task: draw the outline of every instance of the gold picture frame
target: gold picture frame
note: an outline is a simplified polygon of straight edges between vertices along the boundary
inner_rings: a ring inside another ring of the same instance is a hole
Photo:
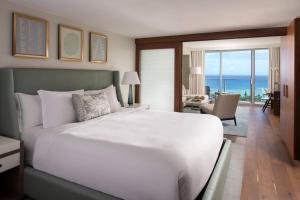
[[[44,59],[48,58],[49,54],[49,32],[48,21],[44,19],[16,12],[14,12],[12,16],[12,55],[16,57],[35,58],[40,58]]]
[[[76,61],[81,62],[83,59],[83,35],[84,33],[82,29],[66,25],[60,24],[58,26],[58,54],[59,60],[68,61]]]
[[[106,35],[99,33],[94,32],[90,32],[89,35],[89,61],[93,63],[103,63],[107,62],[107,55],[108,43],[108,39]]]

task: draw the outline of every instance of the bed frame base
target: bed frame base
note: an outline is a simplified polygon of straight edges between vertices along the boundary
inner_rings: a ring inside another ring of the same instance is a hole
[[[31,167],[26,167],[24,171],[24,187],[25,199],[44,200],[68,200],[66,199],[75,200],[120,200],[120,199],[104,193],[73,183],[62,179],[34,169]]]
[[[40,200],[63,200],[67,199],[78,200],[119,200],[119,198],[79,185],[48,174],[37,170],[30,167],[26,167],[24,173],[24,192],[27,198],[31,199]],[[217,161],[212,174],[206,186],[201,192],[197,198],[197,200],[203,199],[204,200],[219,200],[223,192],[225,182],[230,160],[231,154],[231,141],[226,139],[225,138]]]
[[[220,152],[217,162],[205,188],[204,187],[204,192],[203,196],[198,199],[207,200],[218,200],[222,199],[225,183],[230,162],[231,158],[231,140],[226,139],[225,138],[222,146],[222,150]]]

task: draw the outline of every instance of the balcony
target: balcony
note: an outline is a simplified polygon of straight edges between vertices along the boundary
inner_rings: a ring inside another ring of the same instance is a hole
[[[206,76],[205,80],[206,84],[204,85],[209,86],[210,90],[210,98],[214,99],[215,97],[215,92],[221,92],[238,93],[241,95],[240,100],[242,102],[251,102],[252,97],[251,94],[251,80],[250,76],[223,76],[221,80],[219,77],[216,77]],[[255,79],[254,94],[254,98],[255,102],[259,103],[261,102],[265,102],[266,98],[265,94],[268,88],[268,81],[267,76],[256,76]],[[222,83],[220,86],[220,81],[222,81]]]

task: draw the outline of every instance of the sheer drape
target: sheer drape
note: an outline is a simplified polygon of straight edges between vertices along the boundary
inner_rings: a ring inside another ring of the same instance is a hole
[[[274,90],[279,90],[280,86],[279,87],[280,81],[280,49],[279,47],[269,48],[269,69],[268,86],[268,91],[271,92],[276,91]]]
[[[204,53],[206,53],[202,50],[198,50],[200,51],[191,51],[191,68],[196,67],[200,67],[202,73],[200,74],[190,74],[189,77],[189,88],[190,94],[196,95],[201,94],[205,94],[205,84],[204,65]],[[191,69],[190,71],[192,71]]]

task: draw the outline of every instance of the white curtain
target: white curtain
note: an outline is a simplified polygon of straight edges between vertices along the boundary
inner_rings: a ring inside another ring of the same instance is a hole
[[[198,51],[191,51],[191,64],[190,68],[195,67],[200,67],[201,69],[202,74],[190,74],[189,77],[189,91],[191,95],[194,95],[205,94],[205,84],[204,65],[204,50],[200,50]],[[191,69],[190,71],[192,71]]]
[[[280,48],[278,47],[274,47],[269,49],[269,67],[268,86],[268,91],[271,92],[278,90],[279,90],[280,86]]]

